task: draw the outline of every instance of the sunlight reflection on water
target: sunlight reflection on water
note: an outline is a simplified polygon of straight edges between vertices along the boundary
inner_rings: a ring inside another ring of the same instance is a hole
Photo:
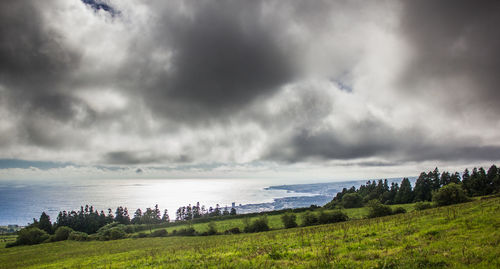
[[[144,209],[158,204],[161,210],[167,208],[171,218],[175,216],[175,211],[178,207],[198,202],[209,207],[218,204],[222,207],[226,206],[230,207],[232,202],[240,204],[272,202],[274,198],[297,196],[306,196],[311,194],[292,193],[282,190],[264,190],[264,188],[275,184],[270,180],[212,179],[174,179],[163,180],[153,179],[147,180],[141,179],[139,184],[136,180],[128,179],[124,180],[92,180],[69,182],[60,181],[34,182],[28,182],[4,181],[0,182],[0,225],[13,224],[19,224],[23,225],[31,221],[33,217],[38,218],[41,212],[46,211],[54,221],[59,211],[66,210],[77,210],[82,205],[89,204],[100,210],[110,208],[114,211],[117,206],[127,206],[131,216],[137,208]]]

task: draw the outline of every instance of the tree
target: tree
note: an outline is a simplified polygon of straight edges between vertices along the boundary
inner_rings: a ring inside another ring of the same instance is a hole
[[[166,209],[165,208],[164,213],[162,218],[162,222],[166,223],[170,222],[170,218],[168,214],[168,210]]]
[[[139,224],[141,223],[142,215],[142,211],[139,207],[135,212],[132,221],[133,224]]]
[[[434,193],[433,197],[433,201],[438,205],[441,206],[454,204],[461,203],[469,201],[469,200],[465,194],[465,193],[461,187],[461,186],[454,183],[451,183],[445,186],[444,186]]]
[[[348,193],[344,195],[342,199],[342,204],[344,208],[358,208],[363,206],[363,198],[357,193]]]
[[[403,178],[402,182],[401,180],[401,185],[397,194],[396,193],[395,202],[397,204],[401,204],[410,203],[413,201],[414,197],[411,184],[408,178]]]
[[[390,215],[392,214],[392,210],[389,206],[381,204],[380,201],[374,199],[368,202],[369,212],[368,216],[369,218],[380,217]]]
[[[69,227],[63,226],[59,226],[61,227],[58,227],[54,234],[54,241],[62,241],[67,240],[72,231],[74,230]]]
[[[296,216],[295,214],[287,213],[286,213],[281,216],[281,220],[283,223],[284,227],[288,229],[288,228],[292,228],[297,227]]]
[[[231,208],[230,215],[236,215],[237,213],[235,208],[233,208],[235,207]]]
[[[431,177],[433,172],[429,172],[429,174],[422,172],[418,178],[415,184],[414,193],[414,200],[415,202],[422,201],[430,201],[432,197],[432,181]]]
[[[42,229],[43,230],[49,234],[52,234],[53,232],[52,224],[50,220],[50,217],[44,212],[42,212],[38,224],[38,228]]]
[[[11,246],[20,245],[31,245],[38,244],[42,243],[48,239],[49,239],[49,236],[45,231],[35,227],[31,227],[29,228],[21,229],[18,233],[16,240]]]
[[[446,171],[441,174],[440,185],[443,186],[447,185],[451,183],[451,177],[449,172]]]

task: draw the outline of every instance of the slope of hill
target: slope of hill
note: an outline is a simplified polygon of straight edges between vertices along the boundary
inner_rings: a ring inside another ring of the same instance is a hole
[[[422,268],[437,267],[455,267],[496,268],[500,267],[500,198],[485,197],[468,203],[372,219],[362,219],[334,224],[274,231],[252,234],[224,235],[201,237],[177,237],[130,239],[103,242],[99,241],[83,242],[66,241],[32,246],[24,246],[0,250],[0,268],[36,267],[51,268],[78,267],[115,268],[174,268],[199,266],[224,268],[239,267],[333,267],[418,267]]]

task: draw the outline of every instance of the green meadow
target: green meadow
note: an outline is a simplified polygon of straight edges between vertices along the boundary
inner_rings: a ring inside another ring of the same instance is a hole
[[[378,218],[366,219],[362,218],[366,209],[346,210],[352,220],[340,223],[288,229],[282,229],[278,216],[269,216],[269,223],[273,231],[247,234],[182,237],[174,236],[155,238],[132,238],[110,241],[90,241],[86,242],[66,241],[0,249],[0,268],[191,268],[195,267],[212,268],[271,268],[275,267],[312,268],[438,268],[446,267],[500,268],[500,197],[484,197],[467,203],[419,211],[411,210],[407,213]],[[218,231],[237,226],[243,226],[241,218],[216,222]],[[195,224],[193,228],[202,230],[208,224]],[[178,230],[180,227],[169,227]],[[405,205],[410,209],[411,205]]]

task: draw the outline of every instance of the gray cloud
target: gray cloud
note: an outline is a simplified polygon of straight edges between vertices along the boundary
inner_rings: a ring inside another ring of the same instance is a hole
[[[463,1],[390,1],[372,4],[361,1],[196,1],[140,2],[112,1],[101,7],[98,1],[75,1],[54,0],[41,3],[23,0],[1,2],[0,7],[0,136],[1,159],[19,158],[103,165],[204,165],[211,162],[228,163],[274,162],[285,163],[326,163],[334,161],[346,167],[350,165],[381,167],[428,161],[484,161],[500,159],[498,148],[498,77],[500,64],[499,5],[492,1],[480,4]]]
[[[149,37],[138,41],[131,49],[137,53],[131,58],[133,70],[126,66],[124,72],[125,76],[142,82],[137,87],[142,97],[160,115],[175,119],[179,118],[185,122],[191,118],[201,119],[213,116],[222,117],[224,113],[230,113],[243,107],[258,98],[277,91],[281,85],[293,78],[293,67],[286,50],[286,44],[281,42],[272,26],[262,22],[262,11],[264,2],[259,1],[241,2],[229,1],[211,2],[187,1],[186,4],[189,14],[183,14],[169,5],[159,8],[164,15],[156,19]],[[167,54],[171,56],[163,61],[158,60],[158,54]],[[171,66],[165,71],[164,65]]]
[[[401,26],[401,32],[412,49],[413,57],[402,79],[403,83],[402,88],[414,91],[434,92],[445,97],[441,98],[440,102],[447,104],[449,109],[467,109],[466,106],[480,107],[495,110],[498,114],[500,93],[498,86],[500,82],[500,27],[500,4],[496,1],[483,1],[479,3],[465,0],[453,1],[426,1],[403,1],[404,5]]]

